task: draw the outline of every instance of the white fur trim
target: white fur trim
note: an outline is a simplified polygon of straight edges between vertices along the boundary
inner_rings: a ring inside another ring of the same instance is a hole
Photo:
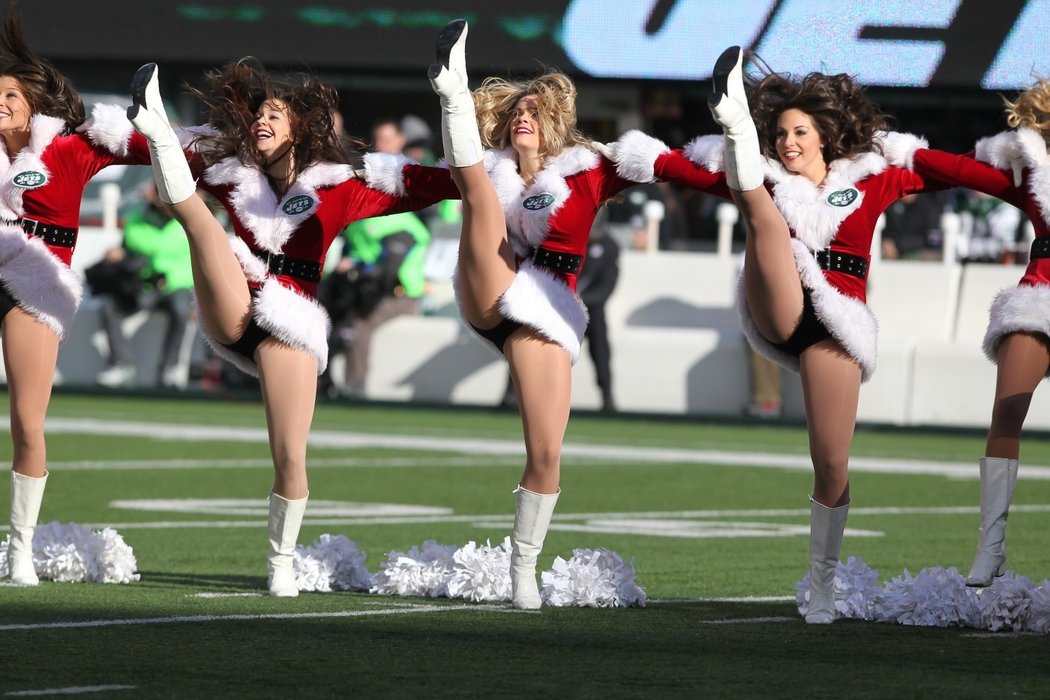
[[[252,312],[253,319],[276,339],[292,348],[306,352],[314,357],[320,374],[327,368],[328,346],[327,340],[330,329],[330,319],[320,304],[284,286],[275,278],[270,278],[264,283],[260,295],[253,301]],[[224,347],[202,329],[202,334],[217,354],[251,376],[258,376],[258,367],[255,362]]]
[[[1042,219],[1046,224],[1050,226],[1050,154],[1047,150],[1047,146],[1041,135],[1033,129],[1025,127],[1013,131],[1009,131],[979,140],[975,148],[976,159],[1003,170],[1009,170],[1019,173],[1024,169],[1028,174],[1028,188],[1038,205]]]
[[[405,186],[403,170],[406,165],[416,162],[404,155],[383,153],[367,153],[364,157],[365,181],[368,186],[384,193],[401,197],[406,196],[407,192]]]
[[[573,365],[577,361],[588,320],[586,308],[580,299],[563,282],[544,269],[535,267],[531,262],[525,261],[519,269],[510,287],[503,293],[499,302],[501,315],[534,329],[564,349],[569,354]],[[463,315],[460,281],[460,270],[458,265],[453,274],[453,288],[461,316]],[[480,335],[466,322],[467,329],[480,340],[486,348],[501,356],[501,351]]]
[[[691,161],[711,172],[722,172],[724,168],[725,138],[723,135],[705,135],[696,138],[684,147],[684,153]]]
[[[567,351],[573,364],[577,361],[588,320],[586,309],[579,297],[569,289],[563,280],[544,269],[535,266],[529,261],[524,261],[519,269],[511,285],[502,295],[500,301],[500,312],[505,317],[531,327]]]
[[[32,315],[54,332],[61,341],[65,339],[83,295],[83,287],[79,276],[52,254],[39,238],[27,238],[21,230],[13,227],[5,227],[0,234],[0,259],[4,260],[0,265],[0,280],[21,309]]]
[[[928,140],[912,134],[900,132],[879,132],[876,136],[876,140],[882,145],[883,153],[889,164],[913,170],[914,156],[915,152],[920,149],[929,149]]]
[[[885,158],[872,151],[852,159],[838,159],[831,164],[823,184],[818,187],[805,177],[789,172],[779,163],[769,162],[770,168],[767,172],[767,178],[774,181],[773,199],[796,236],[812,250],[826,249],[837,234],[844,220],[859,208],[864,198],[864,193],[856,186],[857,182],[869,176],[882,172],[888,166]],[[857,192],[856,198],[846,206],[834,206],[827,200],[835,193],[853,189]]]
[[[44,164],[41,156],[54,139],[60,135],[65,128],[65,122],[59,118],[38,114],[30,120],[31,134],[29,144],[10,162],[6,156],[6,149],[0,144],[0,151],[6,157],[0,157],[0,218],[14,220],[22,217],[24,213],[22,198],[25,188],[15,184],[12,179],[22,172],[33,171],[42,174],[50,180],[51,174]]]
[[[240,238],[236,236],[228,236],[231,248],[241,265],[245,273],[246,279],[251,282],[261,282],[267,278],[269,273],[266,266],[260,258],[253,254],[247,244]]]
[[[299,176],[280,201],[267,181],[265,174],[255,167],[246,166],[234,157],[229,157],[208,168],[204,174],[205,181],[214,185],[234,185],[230,195],[230,202],[238,219],[252,234],[257,247],[278,254],[300,224],[316,212],[320,200],[316,188],[336,185],[353,177],[354,173],[349,165],[326,163],[319,163],[306,168]],[[310,205],[289,215],[281,208],[292,199],[304,196],[309,198]]]
[[[828,283],[823,272],[817,265],[811,251],[796,239],[792,239],[792,245],[802,284],[809,291],[817,315],[846,353],[858,363],[862,370],[862,382],[868,381],[874,373],[877,355],[877,323],[869,308],[857,299],[843,295]],[[797,373],[799,369],[799,359],[777,348],[760,334],[755,326],[746,301],[741,272],[737,288],[737,309],[744,335],[757,352],[787,369]]]
[[[127,116],[127,108],[118,105],[108,104],[94,104],[92,114],[86,125],[86,134],[92,144],[103,148],[119,157],[127,157],[129,150],[129,144],[134,128]]]
[[[1037,333],[1050,338],[1050,285],[1020,285],[1000,291],[991,304],[989,316],[989,324],[982,344],[982,348],[987,358],[993,363],[997,363],[997,353],[999,344],[1004,336],[1016,332]]]
[[[510,240],[518,255],[524,255],[529,247],[539,245],[546,239],[550,229],[550,219],[572,195],[565,178],[597,167],[600,155],[582,146],[574,146],[547,160],[530,186],[526,187],[518,172],[516,155],[512,149],[486,152],[484,161],[505,214]],[[523,207],[523,201],[531,196],[546,194],[553,196],[553,204],[537,210],[528,210]]]
[[[655,162],[661,155],[670,151],[669,147],[661,141],[637,130],[633,130],[625,133],[615,142],[610,145],[611,154],[608,158],[616,164],[617,171],[620,177],[633,182],[646,183],[655,181]]]

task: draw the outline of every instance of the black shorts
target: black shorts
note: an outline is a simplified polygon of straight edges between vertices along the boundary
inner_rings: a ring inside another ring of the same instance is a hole
[[[504,318],[498,325],[490,329],[480,329],[472,324],[471,327],[477,334],[492,344],[502,355],[504,346],[508,338],[516,331],[525,325],[517,321],[510,319]]]
[[[808,348],[833,336],[822,321],[818,318],[808,289],[803,288],[803,310],[800,322],[790,337],[782,343],[772,343],[774,347],[797,358]]]
[[[245,331],[237,341],[229,344],[220,344],[227,349],[244,357],[254,363],[255,359],[254,354],[260,344],[268,338],[272,337],[271,333],[260,326],[253,315]],[[251,292],[253,309],[255,300],[259,294],[258,290],[252,289]]]
[[[0,281],[0,321],[2,321],[10,311],[18,307],[17,303],[4,284]]]

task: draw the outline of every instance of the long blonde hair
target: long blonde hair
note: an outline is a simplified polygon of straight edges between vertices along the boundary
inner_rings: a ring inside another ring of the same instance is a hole
[[[529,80],[511,81],[496,77],[487,78],[473,94],[482,141],[487,147],[502,150],[510,145],[510,128],[516,104],[526,96],[536,96],[538,103],[538,126],[543,138],[539,156],[544,157],[557,155],[566,149],[576,145],[582,145],[590,148],[590,141],[576,129],[576,87],[570,78],[561,72],[551,71]]]
[[[1035,84],[1020,94],[1014,102],[1006,101],[1007,122],[1012,128],[1027,127],[1036,130],[1050,147],[1050,80],[1043,78],[1038,78]]]

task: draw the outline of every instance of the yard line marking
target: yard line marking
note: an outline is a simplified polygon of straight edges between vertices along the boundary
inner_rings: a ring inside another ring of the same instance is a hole
[[[513,514],[440,515],[428,516],[319,518],[311,518],[308,511],[302,525],[312,527],[337,527],[393,525],[471,523],[480,528],[509,528],[513,521]],[[607,513],[574,513],[554,514],[551,527],[561,527],[562,523],[579,520],[619,518],[623,519],[668,518],[695,519],[725,517],[810,517],[809,509],[741,509],[731,510],[658,511]],[[87,527],[94,529],[113,528],[118,530],[133,529],[258,528],[266,526],[266,519],[253,520],[212,520],[144,521],[85,523]],[[949,506],[945,507],[851,507],[850,517],[877,515],[963,515],[980,514],[979,506]],[[1050,513],[1050,504],[1011,505],[1011,513]],[[7,532],[9,525],[0,525],[0,532]]]
[[[754,596],[732,597],[694,598],[673,599],[669,598],[651,598],[647,601],[647,605],[658,605],[665,604],[669,605],[719,603],[779,603],[792,602],[796,600],[795,596]]]
[[[51,629],[95,628],[104,627],[138,625],[151,625],[268,620],[348,618],[437,612],[462,611],[476,611],[487,612],[504,611],[507,606],[464,604],[462,605],[421,605],[410,608],[398,607],[369,610],[336,611],[309,613],[282,613],[180,616],[149,618],[135,618],[45,623],[12,624],[0,625],[0,631],[25,631]]]
[[[191,597],[211,599],[244,597],[260,597],[264,594],[260,592],[205,592],[207,591],[194,593]]]
[[[64,471],[125,470],[167,470],[228,469],[273,469],[272,458],[261,459],[187,459],[157,460],[93,460],[51,461],[50,464]],[[309,468],[416,468],[424,464],[428,467],[520,466],[520,460],[515,458],[445,458],[439,459],[414,457],[416,458],[335,458],[309,459]]]
[[[34,690],[10,691],[4,693],[4,697],[29,697],[34,696],[61,695],[92,693],[119,690],[128,690],[137,688],[137,686],[127,685],[99,685],[97,686],[79,686]]]
[[[1012,631],[990,632],[978,632],[961,634],[960,636],[964,638],[969,638],[986,639],[990,638],[1011,639],[1022,637],[1033,636],[1045,637],[1046,635],[1043,633],[1031,631]]]
[[[566,443],[562,450],[563,457],[574,458],[579,457],[646,464],[676,463],[785,469],[810,472],[812,466],[808,455],[747,452],[642,446],[583,444]],[[261,428],[113,421],[85,418],[47,418],[46,429],[51,434],[65,433],[141,437],[172,440],[268,443],[267,431]],[[524,448],[520,440],[479,439],[460,436],[440,437],[393,434],[369,434],[316,430],[310,433],[309,444],[318,447],[341,448],[396,448],[458,453],[524,457]],[[850,458],[850,469],[855,472],[936,475],[957,479],[977,480],[980,472],[972,462],[951,462],[854,456]],[[1050,467],[1025,464],[1020,479],[1050,480]]]
[[[735,619],[701,620],[697,624],[716,625],[753,624],[779,623],[794,622],[797,618],[778,616],[770,617],[742,618]]]

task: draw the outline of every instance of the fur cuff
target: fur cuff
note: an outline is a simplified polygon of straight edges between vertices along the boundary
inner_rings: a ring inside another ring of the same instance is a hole
[[[997,294],[991,306],[989,322],[982,345],[985,355],[993,364],[997,362],[998,346],[1004,336],[1017,332],[1037,333],[1050,338],[1050,286],[1042,285],[1037,286],[1021,285],[1003,290]]]
[[[724,167],[725,137],[721,135],[704,135],[696,138],[684,147],[685,155],[694,163],[711,172],[722,172]]]
[[[928,140],[908,133],[896,132],[881,132],[875,139],[881,143],[884,157],[892,165],[906,168],[910,170],[914,170],[914,153],[920,149],[929,149]]]
[[[91,143],[108,151],[119,157],[127,157],[129,152],[129,144],[134,128],[127,116],[126,108],[118,105],[106,104],[96,104],[93,108],[92,115],[87,124],[86,133]]]
[[[414,164],[413,160],[403,155],[396,155],[384,153],[369,153],[364,155],[365,181],[368,186],[384,193],[400,197],[406,196],[406,191],[403,170],[406,165]]]
[[[655,181],[655,162],[659,156],[670,151],[669,147],[661,141],[637,130],[632,130],[624,134],[615,142],[610,145],[611,159],[616,165],[618,174],[625,180],[642,183],[649,183]]]

